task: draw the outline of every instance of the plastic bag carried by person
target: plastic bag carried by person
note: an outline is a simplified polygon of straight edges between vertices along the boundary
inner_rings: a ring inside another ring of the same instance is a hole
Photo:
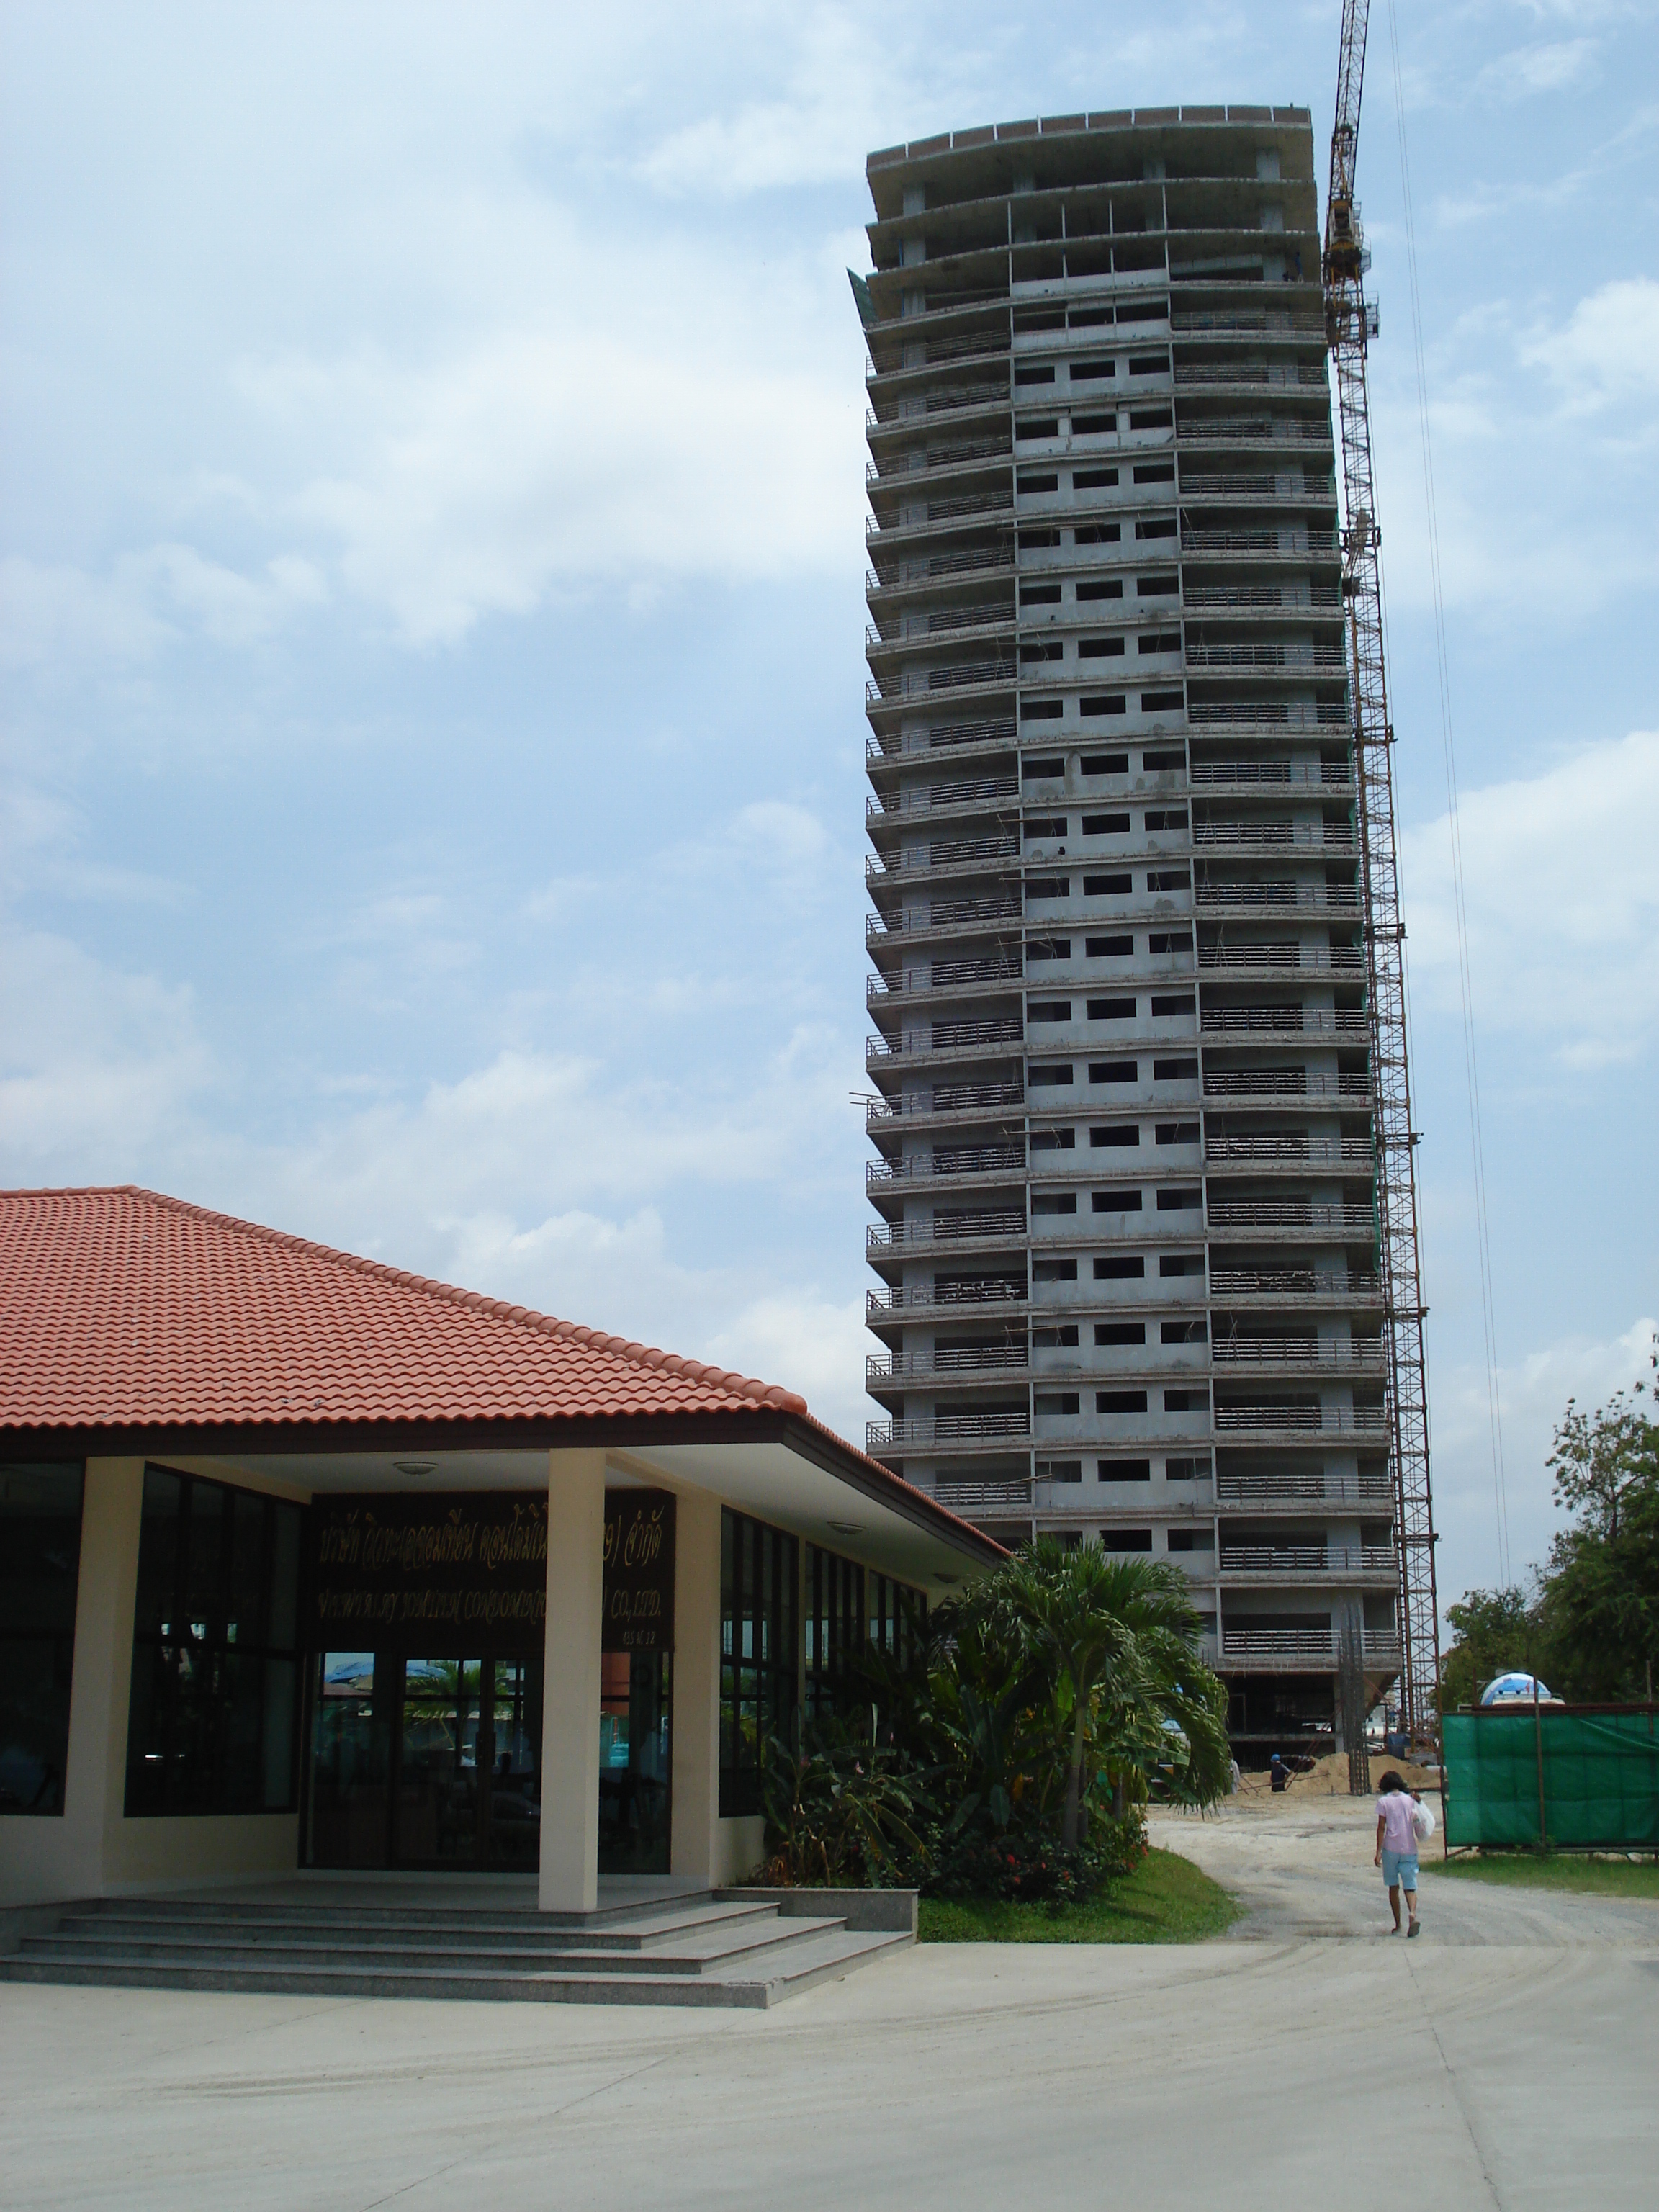
[[[1413,1832],[1419,1841],[1425,1840],[1434,1834],[1437,1826],[1436,1817],[1431,1807],[1414,1796],[1412,1814]]]

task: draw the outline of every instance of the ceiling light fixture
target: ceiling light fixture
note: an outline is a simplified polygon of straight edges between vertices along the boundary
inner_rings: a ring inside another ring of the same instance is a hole
[[[832,1521],[828,1524],[832,1532],[845,1536],[854,1536],[863,1532],[864,1524]]]
[[[427,1475],[435,1472],[435,1462],[393,1462],[395,1471],[408,1476],[414,1477]]]

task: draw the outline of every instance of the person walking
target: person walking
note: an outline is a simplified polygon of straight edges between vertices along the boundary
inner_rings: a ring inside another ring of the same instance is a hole
[[[1394,1933],[1399,1934],[1401,1923],[1401,1892],[1404,1888],[1408,1909],[1407,1937],[1415,1937],[1419,1932],[1418,1897],[1418,1847],[1417,1807],[1400,1774],[1389,1769],[1380,1779],[1374,1863],[1381,1866],[1393,1916]]]

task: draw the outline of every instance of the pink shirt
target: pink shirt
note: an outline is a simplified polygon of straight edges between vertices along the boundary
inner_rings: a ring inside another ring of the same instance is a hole
[[[1393,1791],[1378,1797],[1377,1812],[1383,1826],[1382,1841],[1384,1848],[1399,1853],[1415,1854],[1418,1845],[1413,1823],[1414,1803],[1408,1794]]]

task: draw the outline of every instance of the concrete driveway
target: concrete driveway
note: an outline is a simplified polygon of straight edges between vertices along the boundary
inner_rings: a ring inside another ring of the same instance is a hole
[[[1228,1817],[1167,1836],[1244,1886],[1255,1907],[1245,1938],[1192,1947],[930,1946],[907,1952],[768,2014],[275,1998],[16,1986],[0,1988],[0,2169],[8,2208],[437,2212],[455,2206],[594,2212],[1009,2209],[1206,2207],[1206,2212],[1468,2212],[1466,2208],[1648,2208],[1659,2156],[1659,1908],[1547,1904],[1427,1890],[1434,1933],[1413,1944],[1373,1937],[1381,1893],[1346,1802],[1276,1820]]]

